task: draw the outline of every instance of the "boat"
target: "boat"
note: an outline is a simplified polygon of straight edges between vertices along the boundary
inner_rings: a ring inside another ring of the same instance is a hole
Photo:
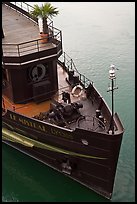
[[[116,69],[113,63],[109,69],[109,74],[110,86],[108,89],[112,96],[112,108],[110,109],[105,100],[99,92],[92,81],[78,71],[72,59],[63,51],[62,40],[62,31],[53,26],[53,21],[49,20],[48,24],[50,33],[48,40],[44,43],[38,35],[38,19],[31,16],[29,11],[32,7],[28,3],[22,2],[2,2],[2,30],[3,34],[2,43],[2,133],[2,142],[23,153],[37,160],[76,181],[108,199],[112,198],[113,191],[117,166],[124,130],[123,126],[118,113],[114,112],[114,97],[113,93],[115,89]]]

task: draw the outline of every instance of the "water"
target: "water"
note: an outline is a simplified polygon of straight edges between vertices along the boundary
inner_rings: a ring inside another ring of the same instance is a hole
[[[124,126],[125,130],[120,153],[116,175],[114,189],[112,198],[112,202],[135,202],[135,3],[133,2],[52,2],[52,5],[58,7],[60,14],[54,18],[54,26],[62,30],[63,36],[63,48],[66,53],[71,56],[80,72],[84,74],[90,79],[94,81],[94,83],[111,108],[111,95],[107,91],[109,81],[108,76],[108,72],[110,64],[114,64],[120,70],[116,71],[118,90],[116,90],[114,95],[115,99],[114,108],[116,112],[118,112]],[[101,202],[108,201],[85,187],[33,159],[28,157],[3,144],[2,149],[2,198],[3,202],[16,201],[14,202],[26,201],[65,202],[80,201]]]

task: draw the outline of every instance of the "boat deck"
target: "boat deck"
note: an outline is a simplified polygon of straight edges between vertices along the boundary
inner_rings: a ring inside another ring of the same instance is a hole
[[[44,43],[41,41],[39,33],[39,28],[37,24],[33,21],[21,14],[15,10],[12,9],[4,4],[2,4],[2,25],[5,38],[2,38],[3,52],[4,56],[18,56],[19,53],[21,57],[21,55],[33,53],[39,49],[39,51],[45,50],[50,48],[54,48],[56,46],[52,42]],[[17,52],[20,50],[20,53]],[[25,27],[25,31],[24,29]]]
[[[70,124],[69,123],[69,128],[74,129],[76,128],[76,125],[84,128],[87,127],[87,129],[92,130],[93,128],[93,117],[95,116],[97,107],[97,104],[95,103],[92,104],[90,100],[86,98],[86,96],[84,90],[82,95],[78,97],[73,96],[71,92],[72,91],[72,87],[69,85],[65,79],[67,76],[67,74],[59,64],[58,67],[58,73],[59,79],[58,77],[59,90],[55,95],[53,98],[53,100],[55,100],[59,102],[63,102],[62,97],[62,92],[65,91],[69,93],[70,93],[70,95],[71,103],[78,102],[82,104],[83,104],[83,108],[80,108],[80,114],[84,116],[88,122],[85,123],[85,120],[80,120],[79,123],[77,121],[77,125],[75,122]],[[39,115],[40,113],[44,113],[48,111],[49,111],[52,100],[45,101],[40,103],[36,103],[32,101],[28,103],[24,104],[16,104],[10,101],[9,100],[9,99],[4,96],[3,95],[3,99],[4,107],[11,110],[26,116],[29,117],[33,117]],[[95,121],[96,125],[95,127],[94,125],[94,129],[98,128],[98,121]],[[102,127],[101,130],[103,130]]]
[[[4,32],[6,37],[4,38],[2,42],[4,43],[8,43],[17,44],[27,41],[35,40],[35,39],[39,38],[39,29],[37,24],[29,19],[22,15],[18,12],[10,8],[4,4],[2,4],[2,24]],[[24,29],[25,27],[25,31],[24,33]]]
[[[18,49],[15,45],[23,44],[24,42],[33,41],[34,44],[34,41],[39,39],[39,29],[37,24],[31,20],[22,15],[18,12],[15,10],[10,8],[4,4],[2,4],[2,25],[5,36],[6,37],[2,39],[3,50],[4,56],[10,56],[18,54]],[[82,95],[77,97],[73,96],[71,92],[73,88],[69,85],[65,79],[68,77],[66,72],[64,70],[59,64],[57,68],[58,72],[58,86],[59,90],[58,91],[53,98],[54,99],[59,102],[63,102],[62,99],[62,92],[65,91],[69,93],[70,93],[70,95],[71,103],[78,102],[82,103],[84,108],[80,108],[80,114],[85,116],[86,118],[87,116],[86,121],[88,121],[88,124],[85,124],[85,120],[83,119],[78,123],[77,124],[84,128],[87,127],[87,129],[92,129],[93,127],[93,117],[95,116],[97,107],[98,106],[95,102],[94,104],[90,101],[86,97],[84,90],[83,91]],[[34,101],[24,104],[16,104],[12,102],[7,98],[3,95],[3,104],[5,108],[5,109],[9,109],[29,117],[33,117],[40,114],[41,112],[45,112],[49,111],[51,102],[53,102],[50,100],[39,103],[35,103]],[[55,46],[53,43],[47,43],[44,45],[39,41],[40,47],[39,45],[39,49],[48,49]],[[28,50],[25,49],[27,48],[23,45],[21,54],[25,53],[26,55],[31,53],[32,52],[33,53],[35,48]],[[76,128],[76,123],[71,123],[69,128]],[[14,49],[12,46],[7,46],[10,45],[14,45]],[[98,120],[96,123],[98,128]],[[81,90],[77,90],[78,92]],[[25,32],[24,30],[25,27]]]

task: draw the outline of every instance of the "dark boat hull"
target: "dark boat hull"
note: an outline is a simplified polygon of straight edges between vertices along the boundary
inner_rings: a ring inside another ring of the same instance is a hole
[[[31,119],[8,110],[3,119],[3,142],[34,158],[53,168],[79,182],[98,193],[107,198],[111,199],[113,188],[116,169],[119,153],[122,137],[122,133],[117,135],[105,135],[94,132],[77,129],[74,131],[69,131],[59,127],[47,124],[42,123],[34,119]],[[88,141],[88,145],[81,142],[84,141]]]

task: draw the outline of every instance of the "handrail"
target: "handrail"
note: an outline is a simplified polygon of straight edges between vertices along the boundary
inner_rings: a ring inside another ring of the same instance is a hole
[[[29,19],[30,20],[36,23],[37,25],[38,23],[38,18],[31,15],[30,12],[34,7],[29,4],[25,2],[3,2],[7,7],[8,5],[11,9],[15,9],[14,10],[22,15],[23,15]],[[53,21],[49,18],[47,18],[48,22],[47,22],[49,26],[51,23],[53,28]]]
[[[8,44],[4,43],[2,44],[3,48],[3,54],[4,58],[6,56],[20,56],[24,55],[30,51],[32,52],[33,49],[33,52],[39,52],[41,50],[47,49],[47,45],[42,43],[41,40],[41,38],[38,39],[29,41],[17,44],[9,43]],[[62,39],[61,32],[57,33],[55,35],[49,36],[50,40],[49,42],[55,44],[57,46],[61,43]],[[46,37],[44,37],[43,40],[48,38]]]
[[[79,77],[79,79],[83,86],[86,88],[88,87],[90,83],[93,84],[93,82],[86,77],[84,76],[86,75],[81,74],[77,69],[75,65],[73,60],[71,59],[73,58],[68,57],[70,56],[65,53],[67,52],[62,52],[64,53],[60,56],[59,61],[60,63],[64,65],[64,67],[69,74],[69,71],[74,71],[74,75],[78,75]]]
[[[28,48],[31,47],[35,47],[34,49],[37,51],[39,51],[41,47],[41,44],[42,44],[42,50],[45,46],[45,48],[47,47],[45,43],[45,45],[43,44],[41,42],[41,38],[39,38],[39,39],[27,41],[26,42],[15,44],[17,43],[4,43],[2,44],[3,48],[3,56],[8,56],[7,52],[8,53],[16,53],[16,56],[19,56],[23,53],[21,52],[26,52],[29,50],[23,51],[20,50],[23,49],[24,49],[28,47]],[[57,45],[60,41],[61,43],[61,31],[59,31],[59,32],[52,35],[48,37],[43,37],[43,39],[50,38],[50,42],[51,42]],[[10,47],[10,51],[7,50],[8,47]],[[53,41],[53,39],[58,40],[58,43],[57,41]]]
[[[6,109],[6,102],[8,105],[10,110],[16,111],[15,110],[14,104],[10,101],[9,101],[4,97],[2,97],[2,107],[5,111]]]
[[[37,25],[38,23],[38,18],[31,15],[30,12],[34,7],[30,5],[25,2],[2,2],[7,6],[8,6],[12,9],[13,9],[17,12],[18,12],[22,15],[23,15],[29,19],[30,20],[36,23]],[[47,21],[47,23],[49,27],[53,29],[53,22],[48,16]]]
[[[42,50],[47,49],[47,46],[43,44],[41,42],[41,38],[38,39],[29,41],[21,43],[16,44],[10,43],[2,43],[3,49],[3,57],[8,56],[20,56],[25,55],[26,52],[30,51],[39,52],[41,48],[42,47]],[[8,6],[13,9],[20,13],[31,20],[37,24],[38,24],[38,19],[31,16],[29,12],[34,7],[24,2],[2,2],[7,6]],[[60,30],[54,27],[53,26],[53,21],[51,21],[48,17],[48,25],[50,32],[48,37],[44,37],[43,40],[47,38],[50,38],[50,42],[58,46],[62,41],[62,34]],[[26,10],[22,10],[25,8],[26,8]],[[20,5],[20,7],[17,6]],[[42,46],[40,45],[42,44]],[[9,48],[11,49],[8,49]]]
[[[10,6],[9,7],[22,15],[23,15],[29,19],[30,20],[36,23],[37,25],[38,23],[38,22],[37,18],[32,16],[31,14],[30,16],[30,12],[33,7],[33,6],[30,5],[24,2],[3,2],[6,6]]]

